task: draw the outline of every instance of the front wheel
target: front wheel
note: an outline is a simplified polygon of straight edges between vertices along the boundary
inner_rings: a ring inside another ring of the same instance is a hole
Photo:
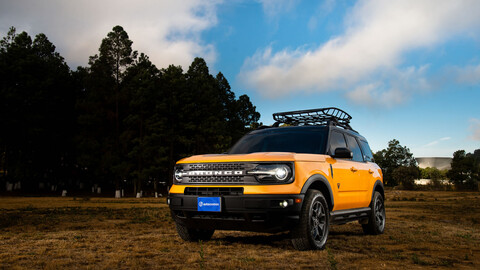
[[[300,223],[291,231],[292,237],[291,241],[295,249],[300,250],[307,250],[324,249],[327,239],[329,231],[329,210],[328,205],[322,193],[317,190],[309,190],[306,195],[305,200],[300,217]]]
[[[384,200],[383,196],[377,191],[374,194],[373,199],[370,206],[371,208],[371,212],[367,224],[362,224],[362,227],[365,234],[370,234],[375,235],[382,234],[384,231],[386,220]]]
[[[183,240],[191,242],[195,242],[200,240],[205,241],[206,241],[210,240],[214,233],[214,230],[208,230],[192,228],[189,228],[177,222],[176,223],[176,228],[179,235]]]

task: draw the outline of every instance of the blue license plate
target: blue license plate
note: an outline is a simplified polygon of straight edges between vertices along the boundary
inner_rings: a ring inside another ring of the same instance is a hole
[[[197,200],[197,207],[198,211],[217,212],[221,212],[221,198],[219,197],[198,197]]]

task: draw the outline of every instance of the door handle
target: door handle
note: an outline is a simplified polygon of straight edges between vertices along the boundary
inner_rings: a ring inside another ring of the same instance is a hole
[[[374,173],[375,172],[370,169],[367,171],[371,174],[372,174]]]
[[[353,172],[359,171],[354,167],[351,167],[350,170]]]

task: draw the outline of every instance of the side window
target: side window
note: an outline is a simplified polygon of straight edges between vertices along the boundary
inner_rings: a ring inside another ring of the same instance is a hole
[[[363,162],[363,160],[362,153],[358,144],[356,140],[353,136],[347,135],[346,136],[348,147],[352,152],[353,154],[353,159],[351,159],[355,161],[359,161]]]
[[[359,140],[362,150],[364,154],[364,160],[367,161],[372,162],[373,160],[373,155],[370,148],[368,143],[367,142],[363,140]]]
[[[347,147],[345,139],[343,134],[339,132],[333,131],[332,133],[331,131],[330,144],[330,154],[333,155],[335,151],[336,148],[342,147],[346,148]]]

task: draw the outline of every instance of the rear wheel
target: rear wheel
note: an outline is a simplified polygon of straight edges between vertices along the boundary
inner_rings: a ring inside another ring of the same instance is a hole
[[[384,231],[386,219],[384,200],[382,195],[376,191],[370,206],[371,208],[371,212],[367,224],[362,224],[362,227],[365,234],[370,234],[375,235],[382,234]]]
[[[214,230],[207,230],[203,229],[189,228],[177,222],[176,223],[176,228],[179,235],[183,240],[193,242],[200,241],[198,240],[206,241],[210,240],[214,233]]]
[[[324,249],[327,240],[329,229],[329,210],[328,205],[322,193],[317,190],[309,190],[306,195],[304,204],[302,207],[302,211],[299,224],[291,231],[292,237],[291,241],[295,249],[300,250],[305,250]]]

